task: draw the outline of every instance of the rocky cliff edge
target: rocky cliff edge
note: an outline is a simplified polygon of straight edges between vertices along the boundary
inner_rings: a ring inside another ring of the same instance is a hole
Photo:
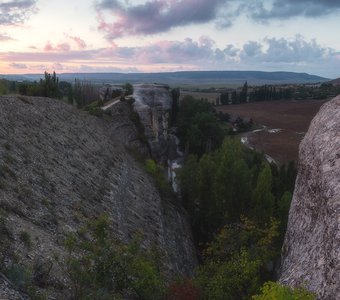
[[[67,235],[80,229],[90,220],[105,212],[109,217],[114,235],[119,239],[128,241],[135,232],[143,234],[145,247],[152,246],[158,247],[164,255],[164,262],[169,274],[190,274],[196,264],[195,252],[188,223],[184,211],[172,202],[161,198],[151,178],[145,172],[142,165],[129,155],[122,143],[124,128],[133,126],[126,116],[119,115],[124,113],[125,109],[118,109],[114,117],[97,118],[55,99],[10,96],[0,98],[0,245],[0,258],[1,268],[7,268],[19,264],[28,269],[38,260],[53,261],[54,256],[62,257],[66,253],[62,243]],[[51,284],[49,293],[58,299],[67,299],[67,292],[60,290],[64,283],[61,272],[55,263],[48,279]],[[133,138],[128,134],[127,139]]]
[[[340,161],[340,95],[332,100],[324,104],[313,120],[307,133],[300,146],[299,159],[299,169],[293,198],[290,211],[287,231],[283,248],[283,263],[280,281],[284,284],[291,286],[304,286],[317,294],[319,299],[339,300],[340,294]]]

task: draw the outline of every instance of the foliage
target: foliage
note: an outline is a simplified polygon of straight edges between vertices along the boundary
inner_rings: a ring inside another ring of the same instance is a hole
[[[256,223],[246,218],[242,218],[241,224],[228,225],[223,228],[216,237],[208,246],[204,252],[204,262],[199,269],[196,280],[204,296],[203,299],[247,299],[259,290],[262,280],[270,276],[270,270],[267,269],[267,265],[274,259],[278,252],[275,248],[275,243],[278,236],[278,222],[272,218],[270,223],[263,228]]]
[[[83,81],[76,79],[73,86],[73,96],[76,104],[78,108],[81,108],[91,103],[96,99],[99,99],[99,87],[94,85],[89,82]]]
[[[158,165],[153,159],[147,159],[145,162],[145,168],[147,172],[151,175],[155,182],[156,186],[161,194],[161,195],[166,196],[172,193],[170,185],[166,177],[165,176],[165,172],[162,166]]]
[[[179,111],[177,118],[177,131],[180,141],[180,147],[186,150],[187,153],[202,155],[206,152],[216,149],[221,145],[223,139],[224,133],[219,121],[214,112],[212,105],[207,102],[197,100],[190,96],[186,96],[181,100]]]
[[[239,253],[234,254],[231,260],[219,262],[215,261],[208,261],[201,267],[196,279],[199,285],[202,289],[203,299],[212,300],[223,300],[244,299],[248,299],[249,292],[250,293],[256,292],[258,284],[258,277],[256,276],[259,270],[260,264],[258,260],[251,259],[249,252],[244,250]]]
[[[84,110],[89,112],[89,114],[99,117],[102,117],[104,113],[100,106],[102,105],[102,101],[95,101],[90,104],[85,106],[84,109]]]
[[[18,89],[19,93],[22,95],[35,96],[55,98],[61,98],[61,93],[59,89],[59,80],[55,72],[54,71],[53,74],[46,72],[44,74],[44,79],[40,79],[39,83],[38,81],[30,82],[23,82],[19,84]]]
[[[261,289],[261,294],[252,297],[253,300],[273,300],[271,299],[280,300],[315,300],[316,296],[312,293],[302,288],[292,289],[286,286],[280,285],[279,283],[271,282],[266,282]]]
[[[179,176],[181,185],[181,191],[182,201],[190,216],[195,238],[198,243],[206,242],[211,240],[216,231],[226,224],[239,221],[241,214],[249,215],[252,204],[252,192],[253,186],[252,182],[256,182],[257,175],[262,167],[262,156],[255,152],[251,152],[247,149],[236,139],[232,138],[228,138],[224,142],[221,148],[210,154],[205,154],[199,159],[195,156],[189,156],[181,171]]]
[[[241,91],[239,99],[240,103],[246,103],[248,99],[248,87],[247,80],[244,84],[244,85]]]
[[[278,169],[266,163],[263,154],[247,149],[237,138],[226,138],[221,147],[215,151],[200,157],[191,155],[187,158],[179,176],[181,185],[181,193],[183,204],[189,214],[195,240],[201,250],[207,245],[201,256],[203,263],[198,270],[195,282],[202,294],[202,299],[248,299],[252,295],[258,292],[262,283],[273,278],[285,230],[295,175],[295,169],[293,165]]]
[[[156,255],[151,250],[147,251],[142,249],[140,245],[141,240],[137,238],[126,245],[114,240],[110,235],[108,216],[102,215],[86,229],[82,232],[82,236],[90,236],[88,239],[82,238],[78,235],[70,235],[65,242],[65,246],[68,250],[69,255],[66,264],[66,270],[72,285],[72,291],[74,299],[112,299],[113,295],[118,298],[123,298],[125,294],[140,299],[162,299],[165,293],[165,282],[163,276],[155,259]]]
[[[205,154],[201,158],[191,155],[187,158],[185,163],[179,174],[181,189],[181,197],[183,205],[189,213],[195,239],[198,245],[212,240],[215,232],[226,224],[239,223],[241,214],[247,216],[263,225],[269,222],[273,216],[281,221],[280,232],[284,233],[293,186],[291,183],[295,180],[295,171],[290,167],[291,171],[287,172],[284,166],[280,172],[275,171],[265,162],[262,154],[248,149],[235,138],[226,138],[220,149],[209,154]]]
[[[125,96],[132,95],[133,93],[133,87],[131,83],[126,83],[123,87],[125,94]]]
[[[262,223],[268,222],[272,215],[273,215],[275,198],[272,193],[272,176],[270,167],[267,164],[259,174],[256,186],[253,192],[252,201],[254,206],[252,214],[254,219]]]
[[[54,71],[53,74],[46,72],[44,74],[44,79],[40,81],[40,84],[43,94],[44,97],[57,98],[59,98],[59,80]]]

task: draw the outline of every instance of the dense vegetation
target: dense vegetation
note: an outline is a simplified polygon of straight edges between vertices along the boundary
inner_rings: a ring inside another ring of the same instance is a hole
[[[204,299],[248,299],[253,295],[259,292],[261,285],[266,281],[274,279],[279,265],[279,257],[287,222],[288,212],[294,186],[296,171],[293,163],[279,168],[275,165],[269,165],[266,161],[263,154],[249,149],[242,145],[237,137],[228,137],[222,142],[225,131],[223,127],[223,122],[219,121],[211,105],[203,101],[198,101],[188,97],[181,102],[178,118],[178,127],[181,144],[186,146],[187,157],[180,174],[181,200],[189,215],[197,248],[199,250],[201,263],[194,281]],[[215,147],[206,147],[210,143]],[[190,147],[196,144],[200,147]],[[216,142],[212,144],[209,139]]]
[[[223,129],[220,125],[220,122],[214,112],[213,106],[207,102],[195,100],[192,96],[187,96],[182,101],[180,105],[180,111],[177,117],[177,133],[180,139],[180,147],[187,153],[194,153],[200,155],[218,148],[222,144],[224,133]]]

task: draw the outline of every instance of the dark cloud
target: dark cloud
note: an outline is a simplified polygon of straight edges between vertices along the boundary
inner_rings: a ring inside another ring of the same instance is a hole
[[[223,50],[224,54],[228,56],[233,57],[237,56],[240,50],[241,49],[236,48],[234,45],[230,44],[228,44],[226,48]]]
[[[310,63],[312,64],[318,61],[324,61],[336,54],[334,50],[319,45],[315,40],[307,41],[300,36],[297,36],[293,39],[286,39],[268,38],[264,40],[264,45],[265,47],[257,42],[249,42],[245,44],[241,53],[242,59],[246,61],[253,60],[266,63],[282,63],[289,64]]]
[[[11,25],[20,24],[27,20],[29,16],[33,13],[37,11],[36,5],[36,0],[18,0],[14,1],[5,1],[7,2],[1,1],[0,4],[0,25]]]
[[[258,21],[264,22],[273,19],[285,19],[297,16],[310,17],[317,17],[335,13],[340,11],[340,0],[257,0],[255,1],[243,0],[148,0],[141,4],[132,4],[132,1],[114,0],[99,0],[96,5],[99,24],[98,28],[106,33],[106,38],[110,40],[127,35],[141,35],[154,34],[167,31],[173,28],[193,24],[201,24],[213,21],[220,28],[230,27],[238,17],[245,14],[249,17]]]
[[[269,9],[265,7],[265,1],[259,1],[249,4],[248,9],[252,18],[263,21],[270,19],[284,19],[297,16],[312,17],[317,17],[339,12],[340,8],[340,0],[273,0],[272,5]]]
[[[262,53],[262,45],[260,43],[253,41],[248,41],[243,47],[244,54],[249,57],[253,57],[258,55]]]
[[[304,40],[300,35],[294,38],[296,39],[289,40],[281,38],[282,39],[272,38],[267,38],[265,42],[267,43],[268,47],[266,51],[263,55],[262,59],[269,62],[274,62],[278,63],[282,62],[289,63],[298,63],[305,62],[312,63],[318,60],[331,56],[334,50],[327,48],[323,47],[314,40],[308,41]]]
[[[119,1],[115,0],[103,0],[98,2],[96,6],[99,16],[99,29],[105,31],[108,39],[112,39],[126,35],[153,34],[167,31],[172,28],[190,24],[199,24],[208,22],[217,19],[220,11],[227,3],[234,0],[181,0],[177,1],[169,0],[149,0],[143,4],[135,5],[125,5]],[[106,11],[112,12],[114,20],[107,21],[103,16],[102,12]],[[232,24],[227,20],[223,20],[224,26]]]

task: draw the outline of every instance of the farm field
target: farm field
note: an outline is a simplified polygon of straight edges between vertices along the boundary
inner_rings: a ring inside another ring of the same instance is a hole
[[[266,126],[266,129],[261,131],[242,134],[242,137],[246,138],[249,145],[259,150],[263,151],[280,164],[287,163],[292,160],[298,162],[298,152],[300,143],[308,129],[310,123],[322,105],[327,101],[313,100],[304,100],[302,101],[279,101],[261,102],[237,105],[220,106],[216,108],[219,111],[225,112],[235,116],[239,116],[245,118],[252,118],[255,123]]]

